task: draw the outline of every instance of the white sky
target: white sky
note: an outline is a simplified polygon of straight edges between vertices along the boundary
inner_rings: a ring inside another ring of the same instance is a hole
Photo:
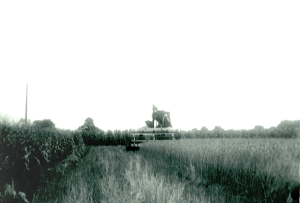
[[[161,110],[170,111],[173,127],[185,130],[195,128],[220,126],[225,129],[249,129],[259,124],[267,128],[278,125],[282,120],[300,120],[300,76],[300,1],[139,1],[71,1],[0,1],[0,113],[9,115],[17,119],[25,116],[25,103],[26,83],[28,83],[28,118],[33,120],[51,119],[59,128],[74,129],[82,125],[87,117],[91,117],[99,128],[106,130],[137,128],[145,126],[145,120],[151,120],[152,107],[153,103]]]

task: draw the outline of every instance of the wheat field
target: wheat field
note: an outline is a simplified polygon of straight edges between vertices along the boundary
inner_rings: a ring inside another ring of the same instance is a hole
[[[190,139],[175,141],[156,141],[143,144],[138,151],[126,152],[124,146],[103,146],[91,147],[89,152],[76,169],[68,173],[60,182],[59,187],[42,188],[35,196],[33,202],[134,202],[205,202],[286,202],[291,186],[299,181],[299,144],[298,140],[276,139]]]
[[[234,198],[240,198],[242,202],[282,202],[290,189],[292,185],[299,183],[299,167],[300,159],[299,146],[299,141],[295,139],[187,139],[173,142],[165,141],[167,142],[151,143],[145,144],[140,151],[144,158],[153,163],[153,165],[158,167],[157,170],[163,171],[169,175],[177,173],[179,177],[187,180],[193,184],[199,186],[204,185],[207,187],[215,185],[223,186],[227,200]]]

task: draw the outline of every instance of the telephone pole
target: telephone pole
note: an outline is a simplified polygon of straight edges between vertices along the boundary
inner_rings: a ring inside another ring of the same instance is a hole
[[[26,99],[25,112],[25,123],[27,126],[27,100],[28,88],[28,84],[26,84]]]

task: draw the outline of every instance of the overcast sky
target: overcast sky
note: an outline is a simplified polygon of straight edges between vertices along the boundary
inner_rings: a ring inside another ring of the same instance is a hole
[[[51,119],[58,128],[74,129],[82,125],[88,116],[94,120],[95,125],[104,130],[139,128],[145,126],[145,120],[151,120],[153,103],[161,110],[170,111],[173,128],[188,130],[205,126],[209,129],[219,126],[225,129],[250,129],[257,125],[261,125],[267,128],[278,125],[282,120],[300,120],[300,114],[300,1],[140,1],[71,1],[0,1],[0,113],[18,119],[25,116],[25,104],[26,86],[28,82],[28,118],[33,120]]]

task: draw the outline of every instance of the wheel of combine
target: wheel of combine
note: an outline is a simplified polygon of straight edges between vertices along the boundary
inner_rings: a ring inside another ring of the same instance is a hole
[[[125,142],[126,148],[127,151],[131,150],[131,141],[128,139],[127,138]]]

